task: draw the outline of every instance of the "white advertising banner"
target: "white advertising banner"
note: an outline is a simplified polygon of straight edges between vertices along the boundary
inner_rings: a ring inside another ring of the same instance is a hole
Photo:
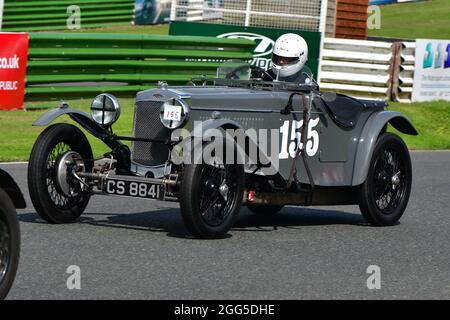
[[[416,39],[415,63],[414,78],[412,98],[412,102],[420,101],[443,100],[450,100],[450,40],[438,40]]]

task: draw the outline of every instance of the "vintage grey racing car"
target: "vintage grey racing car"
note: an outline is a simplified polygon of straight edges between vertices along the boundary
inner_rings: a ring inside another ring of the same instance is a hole
[[[62,115],[66,115],[92,135],[105,143],[112,150],[98,159],[94,159],[93,152],[85,135],[76,125],[59,123],[48,126],[41,134],[34,145],[29,162],[28,180],[31,199],[39,215],[50,223],[69,223],[75,221],[84,211],[92,195],[110,195],[180,202],[182,219],[189,232],[198,238],[219,238],[224,236],[234,224],[243,205],[256,214],[275,214],[287,205],[307,206],[312,205],[351,205],[358,204],[365,219],[373,225],[383,226],[395,224],[405,211],[411,190],[412,172],[409,151],[400,137],[387,131],[389,125],[403,133],[411,135],[419,134],[411,123],[402,113],[389,111],[385,102],[355,99],[344,95],[320,91],[310,72],[305,68],[305,83],[269,82],[253,77],[249,66],[233,62],[219,69],[216,79],[197,78],[185,86],[171,87],[161,82],[159,87],[137,93],[134,114],[134,131],[131,137],[120,136],[113,133],[112,124],[120,117],[120,107],[116,98],[109,94],[101,94],[93,100],[90,116],[65,104],[43,115],[33,125],[46,126]]]
[[[11,287],[15,277],[18,265],[20,252],[20,232],[16,214],[16,208],[25,208],[26,204],[20,189],[10,175],[6,172],[0,169],[0,300],[4,299],[8,293]]]

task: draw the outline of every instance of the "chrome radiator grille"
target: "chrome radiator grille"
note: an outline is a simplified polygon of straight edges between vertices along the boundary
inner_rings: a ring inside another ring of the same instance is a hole
[[[169,138],[171,133],[169,129],[165,128],[160,121],[160,108],[163,102],[159,101],[140,101],[136,103],[134,121],[134,137],[138,138],[157,139],[161,139],[163,140]],[[169,148],[165,144],[144,142],[133,142],[132,147],[132,160],[137,163],[148,166],[155,166],[164,164],[168,158],[169,154]]]

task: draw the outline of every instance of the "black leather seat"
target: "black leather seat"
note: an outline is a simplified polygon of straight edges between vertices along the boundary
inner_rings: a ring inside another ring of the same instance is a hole
[[[383,110],[387,105],[384,101],[364,100],[359,100],[345,95],[339,94],[332,95],[324,96],[323,95],[321,99],[329,113],[331,118],[339,125],[348,128],[353,128],[356,124],[361,113],[365,108],[370,108],[376,110]]]

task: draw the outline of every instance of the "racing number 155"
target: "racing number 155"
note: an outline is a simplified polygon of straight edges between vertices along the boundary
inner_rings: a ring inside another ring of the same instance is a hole
[[[303,120],[295,121],[297,120],[291,120],[293,121],[286,120],[280,128],[281,140],[281,150],[279,154],[279,159],[286,159],[290,157],[294,157],[298,147],[302,148],[301,137],[301,129],[303,125]],[[319,133],[315,128],[318,124],[320,119],[316,118],[309,121],[308,129],[306,130],[307,138],[305,150],[307,155],[311,157],[317,153],[319,145]]]

